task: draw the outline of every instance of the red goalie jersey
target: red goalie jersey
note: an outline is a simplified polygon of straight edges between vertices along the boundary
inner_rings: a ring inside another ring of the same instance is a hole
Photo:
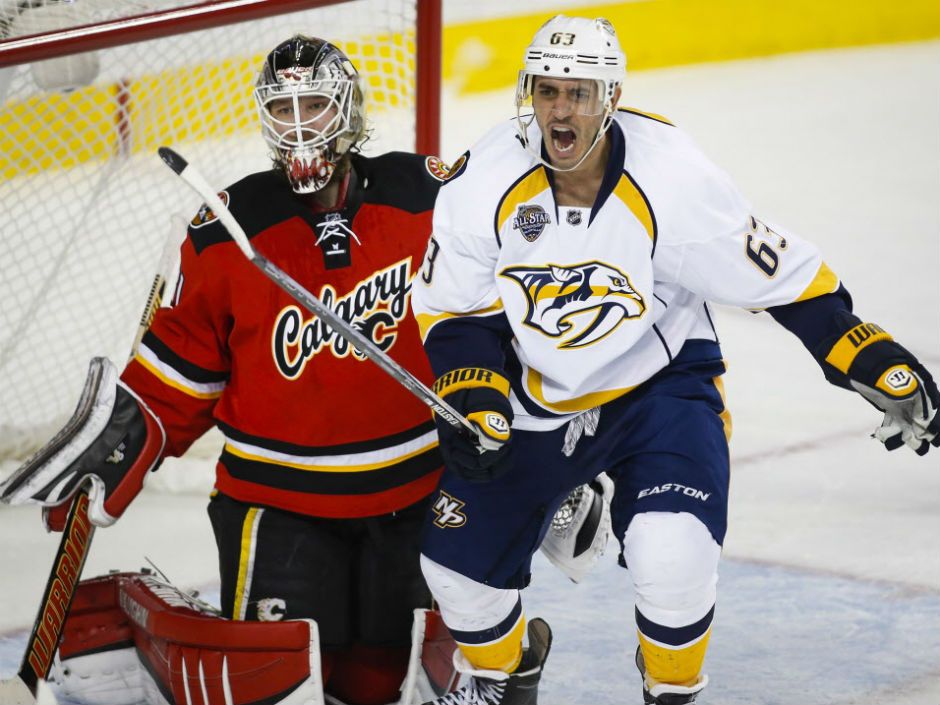
[[[227,441],[217,464],[216,489],[234,499],[322,517],[361,517],[388,513],[412,504],[434,490],[441,468],[436,432],[427,407],[298,304],[245,259],[214,214],[204,207],[191,223],[182,251],[181,276],[171,307],[159,311],[136,356],[121,376],[161,419],[167,433],[167,455],[178,456],[215,423]],[[434,381],[410,309],[411,279],[419,269],[431,228],[431,212],[439,184],[440,164],[436,159],[395,152],[372,159],[354,155],[336,209],[320,211],[289,189],[277,170],[252,174],[220,194],[249,237],[253,246],[425,383]]]

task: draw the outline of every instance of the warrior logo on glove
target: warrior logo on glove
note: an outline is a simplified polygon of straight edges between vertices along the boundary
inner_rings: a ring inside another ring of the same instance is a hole
[[[900,396],[910,393],[917,389],[918,385],[915,377],[913,376],[909,367],[905,365],[899,365],[886,371],[882,379],[878,382],[876,386],[890,393]]]

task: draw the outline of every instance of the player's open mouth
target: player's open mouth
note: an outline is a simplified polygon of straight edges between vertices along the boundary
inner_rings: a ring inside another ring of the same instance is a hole
[[[574,147],[576,140],[576,135],[574,131],[569,128],[563,127],[553,127],[551,130],[551,135],[553,146],[558,152],[563,154],[571,151]]]

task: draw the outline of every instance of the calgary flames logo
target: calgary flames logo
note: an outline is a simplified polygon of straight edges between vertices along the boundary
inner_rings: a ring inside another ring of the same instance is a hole
[[[329,284],[323,287],[319,296],[321,302],[384,351],[390,349],[398,337],[398,325],[407,314],[411,287],[411,259],[407,258],[361,281],[346,296],[340,296]],[[275,321],[272,333],[272,352],[277,369],[285,378],[293,380],[300,376],[308,361],[321,351],[328,350],[338,359],[351,355],[360,360],[366,359],[364,354],[355,348],[315,316],[305,319],[304,314],[298,306],[290,305],[280,311]]]
[[[579,348],[595,343],[610,334],[626,319],[642,316],[647,307],[641,295],[634,290],[627,275],[615,267],[596,261],[568,266],[550,265],[538,267],[514,266],[505,269],[499,274],[518,283],[526,296],[528,307],[524,323],[551,337],[562,338],[557,347],[561,349]]]

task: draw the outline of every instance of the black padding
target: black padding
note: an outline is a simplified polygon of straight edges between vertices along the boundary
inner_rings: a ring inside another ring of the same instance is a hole
[[[419,563],[421,527],[428,509],[428,499],[393,515],[365,520],[369,526],[369,534],[362,543],[359,564],[360,582],[358,588],[360,598],[359,613],[360,635],[363,642],[375,646],[404,646],[410,643],[414,608],[431,608],[431,596],[421,572]]]

